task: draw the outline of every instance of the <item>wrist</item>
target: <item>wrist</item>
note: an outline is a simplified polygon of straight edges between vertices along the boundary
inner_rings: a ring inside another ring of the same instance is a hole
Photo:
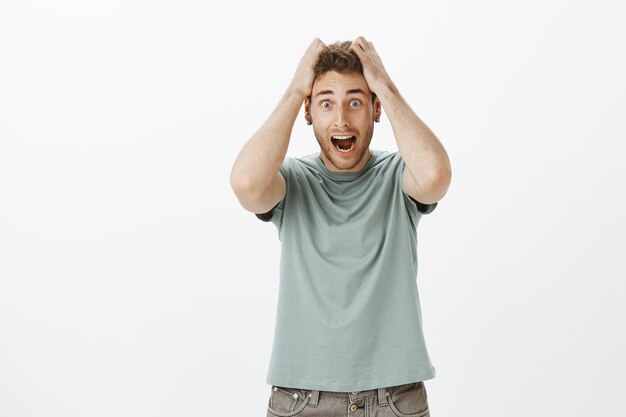
[[[297,98],[301,101],[307,98],[309,91],[297,83],[293,82],[292,82],[287,89],[287,90],[286,94]]]
[[[398,90],[391,80],[386,80],[376,84],[371,90],[377,95],[381,101],[388,97],[398,94]]]

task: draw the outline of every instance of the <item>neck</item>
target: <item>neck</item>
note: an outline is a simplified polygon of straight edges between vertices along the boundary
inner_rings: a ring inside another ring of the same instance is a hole
[[[372,151],[368,148],[364,155],[356,166],[346,169],[340,169],[335,166],[332,162],[328,160],[324,152],[322,150],[319,155],[319,156],[322,161],[328,170],[332,172],[341,173],[345,173],[358,172],[362,170],[373,155]]]

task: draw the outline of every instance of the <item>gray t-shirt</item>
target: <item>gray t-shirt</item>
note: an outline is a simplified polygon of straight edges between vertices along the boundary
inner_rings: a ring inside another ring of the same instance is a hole
[[[354,173],[337,173],[328,170],[317,154],[299,158],[286,158],[279,169],[287,184],[287,195],[271,212],[257,217],[276,224],[281,242],[280,282],[273,348],[266,382],[270,385],[341,392],[360,391],[426,380],[434,377],[435,373],[425,346],[417,285],[417,242],[416,229],[422,214],[431,212],[437,204],[423,205],[412,200],[402,189],[402,174],[405,166],[398,152],[373,151],[373,155],[361,171]]]

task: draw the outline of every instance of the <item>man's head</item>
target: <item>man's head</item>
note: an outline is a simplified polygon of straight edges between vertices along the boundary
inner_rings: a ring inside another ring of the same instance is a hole
[[[316,79],[325,72],[334,71],[341,73],[355,72],[356,73],[363,74],[362,64],[357,54],[349,49],[352,43],[351,41],[346,41],[342,42],[336,42],[327,46],[325,50],[321,52],[313,68],[315,80]],[[372,103],[376,96],[372,92]]]
[[[369,88],[363,74],[362,64],[355,52],[349,50],[352,41],[333,43],[321,52],[314,68],[315,77],[311,95],[305,102],[305,118],[313,124],[314,133],[321,149],[321,158],[330,170],[348,172],[361,170],[371,155],[369,148],[373,133],[374,121],[380,117],[381,111],[380,102]]]

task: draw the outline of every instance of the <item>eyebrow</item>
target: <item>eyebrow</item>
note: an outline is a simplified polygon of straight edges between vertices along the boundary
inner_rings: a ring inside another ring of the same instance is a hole
[[[366,95],[364,91],[362,89],[358,88],[354,89],[351,89],[346,91],[346,94],[355,94],[359,93],[365,95]],[[330,95],[334,95],[334,91],[332,90],[323,90],[319,92],[314,96],[316,97],[320,95],[324,95],[328,94]]]

